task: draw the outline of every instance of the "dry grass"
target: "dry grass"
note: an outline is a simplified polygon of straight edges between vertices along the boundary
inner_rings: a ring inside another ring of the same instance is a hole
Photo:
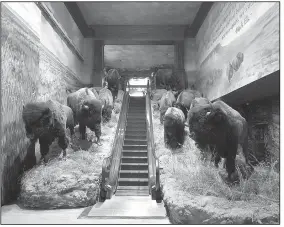
[[[65,208],[78,207],[83,207],[95,204],[98,192],[103,159],[111,153],[111,145],[114,139],[118,116],[113,114],[110,122],[102,125],[102,134],[101,138],[102,146],[86,141],[81,141],[79,138],[78,125],[75,129],[75,135],[67,151],[67,156],[66,160],[62,159],[60,154],[61,152],[55,141],[49,153],[50,161],[45,165],[40,163],[29,171],[24,174],[21,184],[21,191],[19,200],[25,207],[45,209]],[[87,132],[87,137],[89,140],[96,135],[88,129]]]
[[[214,167],[214,165],[209,159],[203,160],[200,151],[196,146],[194,141],[188,136],[188,131],[186,127],[186,139],[182,148],[174,150],[167,149],[165,146],[164,141],[163,125],[160,124],[159,119],[159,110],[153,110],[153,122],[155,139],[156,153],[159,158],[162,169],[161,180],[163,185],[165,197],[173,202],[175,198],[169,198],[178,192],[172,192],[172,188],[180,188],[184,193],[184,199],[189,196],[211,196],[232,202],[230,206],[234,207],[234,202],[241,201],[247,204],[259,204],[259,206],[267,206],[278,204],[280,203],[279,198],[280,194],[279,187],[280,179],[279,174],[275,172],[273,166],[267,166],[261,165],[256,167],[254,171],[248,180],[241,179],[239,185],[231,186],[224,182],[224,177],[228,175],[223,167],[223,159],[218,169]],[[237,170],[239,174],[243,173],[243,157],[238,156],[236,161],[237,165]],[[169,187],[167,184],[174,184]],[[156,104],[152,103],[152,107]]]

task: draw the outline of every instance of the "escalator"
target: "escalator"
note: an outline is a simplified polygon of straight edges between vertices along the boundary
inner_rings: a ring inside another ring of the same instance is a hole
[[[152,200],[156,200],[158,202],[162,202],[159,175],[159,163],[154,150],[154,144],[152,120],[152,116],[149,91],[150,89],[148,81],[146,95],[140,96],[130,96],[129,92],[125,92],[123,102],[111,155],[104,160],[102,171],[102,181],[100,191],[100,201],[104,201],[106,199],[111,199],[113,195],[117,196],[150,196]]]
[[[146,114],[146,97],[130,97],[128,111],[126,121],[126,127],[121,160],[117,189],[115,195],[118,196],[149,196],[148,177],[148,168],[147,145],[147,137]]]

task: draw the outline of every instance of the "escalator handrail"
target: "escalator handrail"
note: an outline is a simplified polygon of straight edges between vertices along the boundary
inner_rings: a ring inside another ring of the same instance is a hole
[[[114,141],[112,145],[112,148],[111,155],[105,158],[104,161],[104,165],[108,165],[105,163],[108,163],[109,167],[103,166],[103,173],[106,172],[105,168],[109,169],[107,176],[104,178],[109,178],[107,179],[101,179],[104,183],[103,188],[106,190],[107,194],[105,198],[110,199],[115,192],[117,184],[119,172],[120,163],[122,152],[123,141],[125,132],[126,122],[126,117],[129,101],[129,92],[125,91],[124,95],[120,114],[116,131]]]
[[[150,88],[149,81],[148,79],[147,86],[146,103],[147,123],[147,137],[148,153],[149,169],[148,167],[149,173],[149,189],[152,195],[152,199],[158,199],[156,198],[161,196],[160,195],[156,194],[160,192],[160,180],[159,165],[159,161],[157,157],[155,152],[154,137],[152,119],[152,110],[150,98]]]

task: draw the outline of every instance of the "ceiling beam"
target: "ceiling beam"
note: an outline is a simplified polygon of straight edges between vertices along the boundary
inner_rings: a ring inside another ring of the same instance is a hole
[[[77,25],[80,30],[82,34],[85,38],[88,37],[92,37],[95,35],[95,31],[87,25],[87,24],[83,16],[81,11],[76,2],[64,2],[64,4],[71,15],[73,19]]]
[[[135,40],[129,39],[121,40],[115,39],[117,40],[104,40],[104,45],[174,45],[175,43],[174,41],[168,40],[161,40],[163,41],[155,40]]]
[[[191,25],[186,29],[185,30],[185,35],[184,33],[185,38],[195,38],[198,32],[206,17],[208,13],[213,5],[214,2],[203,2],[200,7],[196,15],[194,20]]]
[[[144,25],[96,25],[92,26],[96,32],[95,39],[104,40],[127,40],[131,39],[136,40],[172,40],[170,41],[177,40],[184,40],[184,31],[186,27],[185,25],[176,25],[174,26],[170,25],[162,26],[154,25],[156,26]]]

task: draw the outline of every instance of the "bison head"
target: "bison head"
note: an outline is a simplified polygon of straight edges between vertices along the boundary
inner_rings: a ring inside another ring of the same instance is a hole
[[[52,112],[44,103],[31,103],[33,104],[28,104],[25,106],[23,106],[22,116],[25,126],[27,139],[28,138],[31,140],[35,140],[39,137],[48,132],[50,129],[54,124],[54,120]]]
[[[81,114],[81,118],[80,120],[84,122],[85,125],[93,131],[95,129],[96,125],[101,123],[102,104],[101,103],[99,100],[95,99],[86,99],[82,104],[80,110]]]
[[[218,126],[216,125],[223,124],[226,120],[227,119],[226,115],[221,109],[217,108],[212,108],[212,109],[206,112],[206,116],[205,119],[207,123],[213,125]]]

